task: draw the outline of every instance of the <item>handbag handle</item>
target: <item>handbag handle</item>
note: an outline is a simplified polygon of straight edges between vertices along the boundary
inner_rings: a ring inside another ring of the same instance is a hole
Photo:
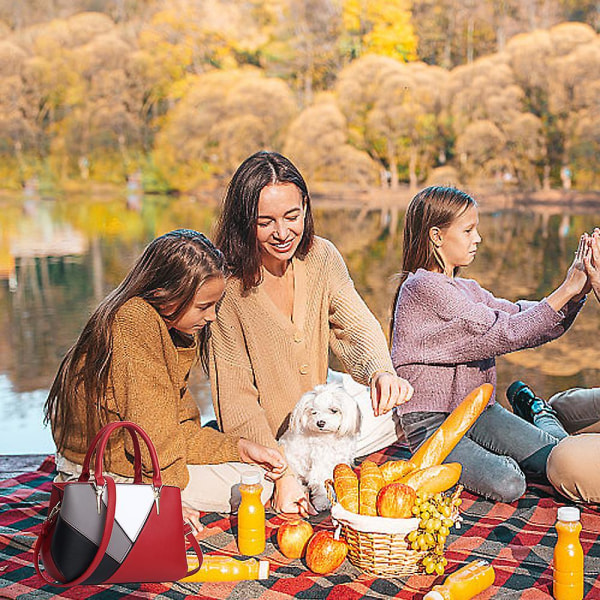
[[[85,482],[89,481],[90,473],[90,467],[89,467],[94,450],[95,450],[99,440],[104,433],[104,428],[101,428],[95,436],[90,444],[83,462],[81,473],[77,481]],[[142,483],[141,452],[139,442],[136,433],[129,429],[128,429],[134,448],[134,483],[138,484]]]
[[[101,487],[104,485],[103,464],[103,457],[109,437],[113,431],[122,427],[128,430],[133,439],[137,434],[142,438],[145,443],[150,455],[153,469],[152,482],[155,489],[159,490],[162,486],[162,482],[158,457],[154,446],[148,434],[138,425],[129,421],[116,421],[109,423],[102,428],[94,440],[97,444],[92,443],[85,458],[81,477],[87,476],[89,479],[89,464],[91,460],[92,448],[96,449],[94,477],[97,485]],[[138,470],[141,478],[141,457],[136,453],[134,467],[137,474]],[[83,481],[88,480],[84,478]]]
[[[57,587],[71,587],[85,582],[95,571],[101,563],[109,544],[114,524],[116,504],[116,488],[113,478],[107,475],[105,479],[107,487],[107,507],[104,528],[99,547],[91,563],[80,576],[68,582],[57,582],[41,570],[39,558],[42,544],[52,530],[50,518],[42,524],[42,530],[37,539],[34,549],[34,566],[37,573],[45,582]],[[203,553],[188,523],[184,523],[184,535],[190,543],[198,558],[198,567],[186,573],[186,577],[194,574],[200,569],[203,561]]]

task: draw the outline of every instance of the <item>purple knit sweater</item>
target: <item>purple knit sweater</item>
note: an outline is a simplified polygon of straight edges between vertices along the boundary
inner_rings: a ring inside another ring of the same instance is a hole
[[[496,384],[495,357],[524,348],[535,347],[558,337],[567,330],[584,302],[571,302],[561,312],[557,312],[545,301],[520,301],[516,303],[496,298],[473,280],[448,277],[444,274],[418,269],[415,274],[410,274],[402,286],[395,310],[395,324],[392,341],[392,360],[398,375],[407,379],[415,389],[413,399],[397,408],[403,414],[414,412],[451,412],[469,392],[484,383]]]

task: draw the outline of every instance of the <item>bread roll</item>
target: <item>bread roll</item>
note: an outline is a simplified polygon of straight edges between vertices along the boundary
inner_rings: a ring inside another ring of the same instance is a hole
[[[417,492],[428,492],[433,494],[447,490],[458,483],[462,470],[462,464],[454,462],[441,465],[436,465],[411,472],[401,479],[398,482],[411,487]]]
[[[337,464],[334,469],[334,487],[338,501],[342,507],[351,512],[358,513],[359,507],[359,484],[358,479],[352,468],[346,464]]]
[[[410,461],[402,460],[390,460],[383,464],[380,468],[386,484],[394,482],[415,469],[415,464]]]
[[[364,515],[377,516],[377,511],[376,502],[379,491],[385,485],[385,481],[380,469],[374,461],[366,460],[361,464],[360,471],[359,494],[360,498],[359,507],[359,513]]]

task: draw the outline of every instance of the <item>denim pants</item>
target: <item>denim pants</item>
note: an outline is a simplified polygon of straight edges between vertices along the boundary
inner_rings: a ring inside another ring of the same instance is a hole
[[[458,462],[462,464],[462,473],[460,481],[468,490],[490,499],[505,502],[512,502],[522,496],[526,489],[526,475],[546,479],[546,459],[559,440],[568,435],[557,419],[550,417],[546,424],[553,434],[548,433],[540,428],[544,423],[531,424],[496,403],[485,409],[475,423],[451,452],[444,462]],[[447,417],[449,413],[433,412],[415,412],[401,415],[400,421],[410,449],[414,453],[421,444],[434,433]]]

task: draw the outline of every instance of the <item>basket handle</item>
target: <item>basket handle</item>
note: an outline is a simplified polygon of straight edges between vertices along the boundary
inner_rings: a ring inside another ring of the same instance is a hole
[[[333,505],[337,503],[337,496],[335,490],[333,481],[331,479],[327,479],[324,483],[325,488],[326,492],[329,502]]]

